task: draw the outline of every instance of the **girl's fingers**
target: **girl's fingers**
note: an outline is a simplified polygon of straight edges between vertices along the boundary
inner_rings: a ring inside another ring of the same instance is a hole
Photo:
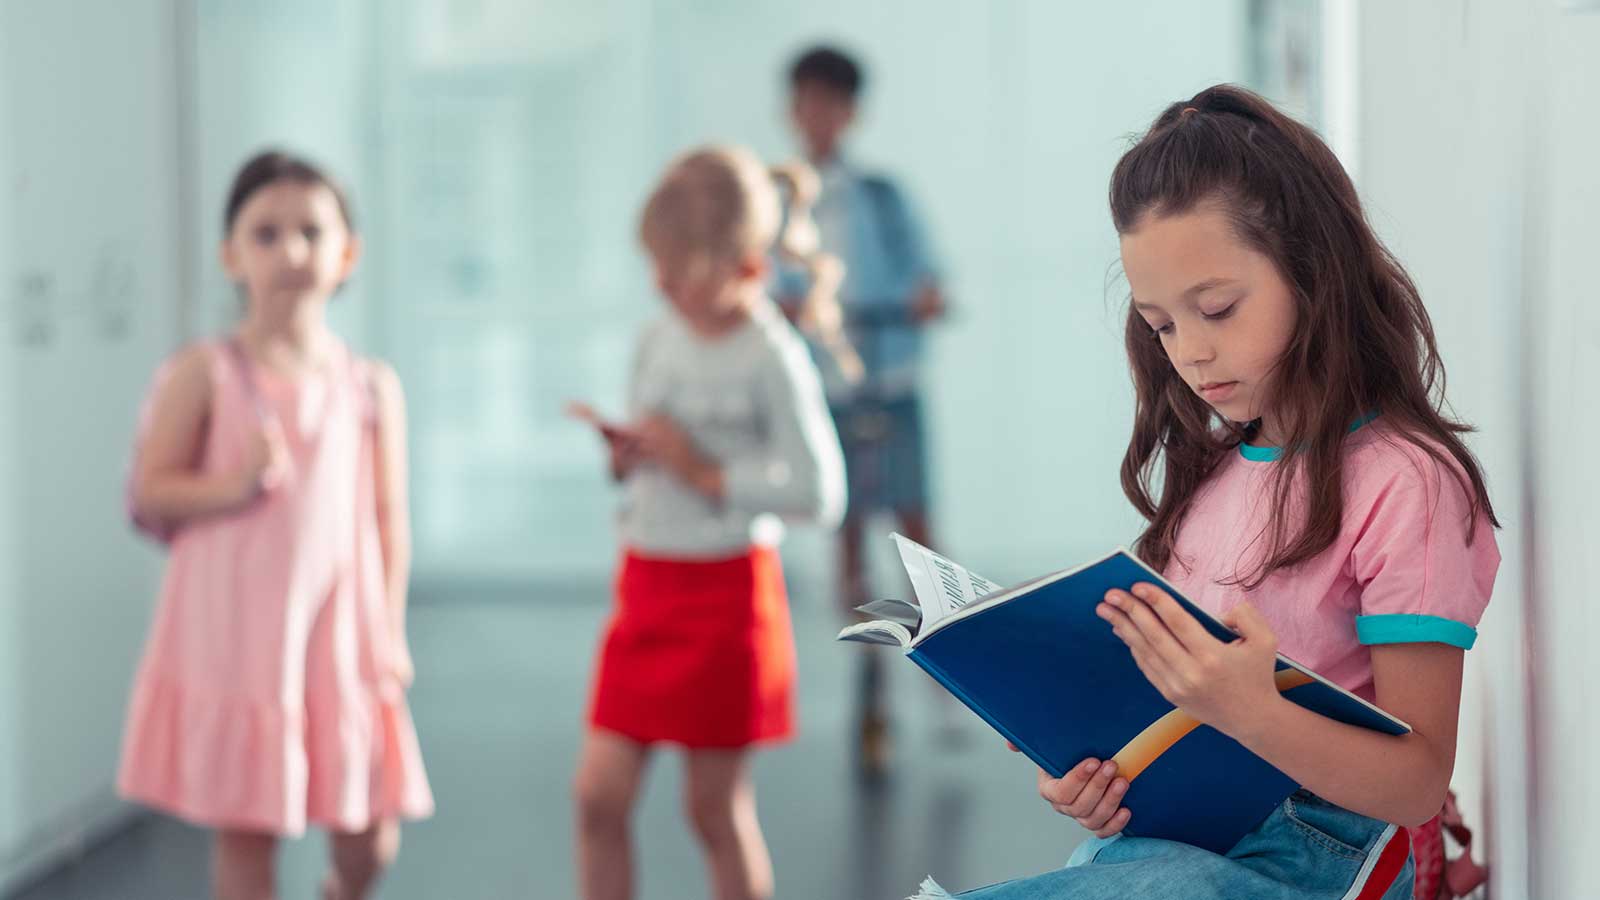
[[[1160,656],[1153,644],[1150,636],[1128,612],[1106,601],[1097,607],[1097,614],[1110,623],[1116,636],[1126,644],[1138,659],[1141,654],[1147,657],[1155,657]]]
[[[1152,651],[1166,658],[1172,659],[1188,654],[1189,650],[1171,631],[1166,624],[1146,603],[1135,596],[1119,590],[1112,590],[1106,594],[1105,602],[1125,615]]]
[[[1127,616],[1108,604],[1101,604],[1102,617],[1113,622],[1114,633],[1127,644],[1139,670],[1154,687],[1170,700],[1172,687],[1175,683],[1174,662],[1164,658],[1151,647],[1143,634]]]
[[[1133,596],[1158,617],[1177,641],[1190,650],[1197,650],[1208,643],[1215,644],[1221,642],[1209,632],[1165,590],[1152,584],[1140,583],[1133,586]]]
[[[1133,653],[1136,664],[1147,680],[1161,692],[1164,697],[1168,695],[1169,686],[1173,684],[1174,675],[1171,667],[1166,661],[1147,651],[1135,649]]]
[[[1078,819],[1079,823],[1089,830],[1096,831],[1108,825],[1121,809],[1121,801],[1126,792],[1127,782],[1123,779],[1118,778],[1111,783],[1099,802],[1089,814]]]
[[[1107,600],[1096,606],[1096,614],[1107,622],[1111,624],[1118,637],[1131,647],[1137,642],[1143,645],[1144,639],[1137,626],[1125,611]]]
[[[1100,838],[1107,838],[1124,830],[1131,818],[1131,812],[1125,808],[1118,811],[1104,827],[1094,830],[1094,834]]]
[[[1276,650],[1276,636],[1267,620],[1254,606],[1247,602],[1242,602],[1230,610],[1222,620],[1247,641],[1259,643],[1268,642]]]
[[[1076,818],[1089,815],[1099,806],[1110,788],[1116,773],[1117,765],[1114,761],[1106,761],[1100,765],[1074,801],[1069,804],[1071,815]]]
[[[1059,779],[1055,779],[1043,770],[1039,770],[1038,783],[1041,796],[1058,809],[1069,806],[1075,802],[1101,766],[1100,760],[1088,759],[1077,765]]]

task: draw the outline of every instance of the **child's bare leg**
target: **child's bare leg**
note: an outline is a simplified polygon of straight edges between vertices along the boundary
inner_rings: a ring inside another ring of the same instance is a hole
[[[841,525],[838,534],[837,552],[838,568],[838,596],[842,611],[847,619],[860,620],[860,614],[853,612],[855,607],[871,600],[867,589],[865,572],[866,568],[864,554],[865,520],[858,516],[848,516]]]
[[[222,830],[215,834],[213,857],[212,892],[216,900],[272,900],[276,897],[275,882],[275,856],[278,838],[270,834],[244,831]]]
[[[633,892],[633,858],[630,828],[630,820],[649,754],[645,746],[610,732],[590,731],[585,738],[574,786],[577,822],[577,847],[581,896],[587,900],[629,900]]]
[[[772,896],[774,879],[770,857],[759,825],[747,750],[697,750],[687,754],[686,804],[688,815],[705,850],[712,883],[714,900],[765,900]]]
[[[390,819],[375,824],[364,832],[354,833],[331,832],[329,836],[332,870],[323,883],[323,900],[367,900],[380,878],[397,856],[400,843],[400,830],[398,822]]]

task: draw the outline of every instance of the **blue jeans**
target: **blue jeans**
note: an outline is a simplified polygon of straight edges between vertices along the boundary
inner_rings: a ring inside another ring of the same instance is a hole
[[[1104,839],[1092,838],[1078,848],[1064,868],[955,895],[972,900],[1213,900],[1412,900],[1414,874],[1408,831],[1340,808],[1302,790],[1280,805],[1267,819],[1223,856],[1173,841],[1120,835]],[[938,900],[952,897],[929,878],[912,900]]]

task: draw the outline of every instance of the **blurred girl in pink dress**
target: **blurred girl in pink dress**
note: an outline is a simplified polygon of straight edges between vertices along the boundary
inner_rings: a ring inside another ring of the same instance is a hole
[[[278,838],[303,834],[308,822],[329,830],[332,860],[320,893],[325,900],[366,898],[399,848],[399,819],[429,816],[434,806],[404,695],[413,674],[404,630],[410,547],[407,505],[404,402],[398,378],[387,364],[355,355],[326,325],[327,303],[354,270],[361,251],[346,196],[320,169],[300,159],[269,151],[247,162],[227,197],[220,261],[247,300],[247,312],[234,334],[185,347],[158,371],[145,413],[129,498],[139,525],[172,541],[159,604],[133,689],[118,784],[124,796],[216,832],[212,893],[221,900],[275,899],[275,854]]]

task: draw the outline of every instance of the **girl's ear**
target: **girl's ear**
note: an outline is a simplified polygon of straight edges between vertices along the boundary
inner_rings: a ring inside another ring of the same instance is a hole
[[[219,261],[224,272],[230,280],[236,284],[242,284],[244,280],[243,273],[240,269],[240,264],[230,239],[224,238],[219,247]]]
[[[766,255],[761,253],[750,253],[740,260],[736,273],[741,280],[759,280],[765,278],[769,265]]]
[[[356,269],[364,251],[364,245],[359,235],[352,233],[348,237],[342,259],[340,278],[341,284],[348,280]]]

